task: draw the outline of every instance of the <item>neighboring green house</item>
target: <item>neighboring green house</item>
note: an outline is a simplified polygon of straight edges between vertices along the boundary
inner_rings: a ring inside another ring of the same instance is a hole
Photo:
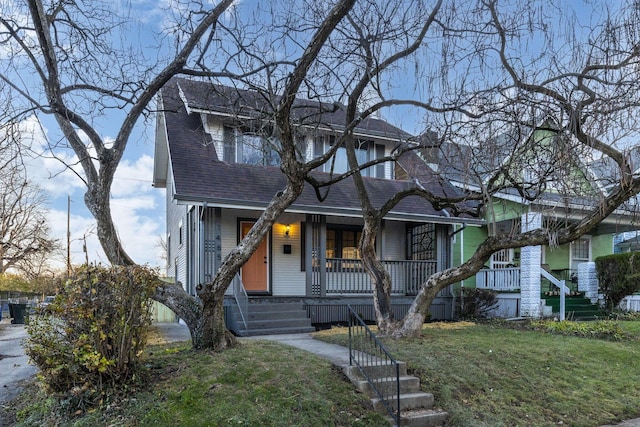
[[[481,242],[490,234],[514,232],[543,226],[552,232],[553,228],[580,220],[586,211],[605,196],[607,189],[602,176],[608,169],[600,162],[585,163],[577,145],[573,146],[560,138],[551,120],[544,120],[537,127],[503,136],[490,143],[494,146],[473,147],[449,145],[421,153],[425,162],[456,186],[468,192],[479,192],[488,185],[489,180],[505,184],[514,183],[512,187],[491,196],[490,201],[482,207],[482,214],[487,224],[482,227],[457,227],[452,247],[454,266],[469,259]],[[525,316],[539,316],[548,312],[541,303],[541,294],[558,291],[562,281],[572,293],[580,292],[593,298],[597,290],[593,272],[584,276],[583,283],[579,283],[579,266],[614,252],[614,235],[637,228],[634,214],[629,210],[621,209],[600,223],[592,232],[569,244],[532,248],[508,249],[497,252],[477,275],[461,282],[458,286],[487,288],[503,292],[500,314],[508,317]],[[553,166],[559,160],[568,167],[558,170]],[[526,182],[536,182],[541,185],[527,186]],[[582,267],[593,269],[593,264]],[[496,176],[495,170],[502,171]]]

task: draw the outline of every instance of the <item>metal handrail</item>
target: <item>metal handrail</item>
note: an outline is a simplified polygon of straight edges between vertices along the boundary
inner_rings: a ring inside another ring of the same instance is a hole
[[[349,344],[350,366],[356,365],[377,396],[378,396],[390,415],[399,426],[400,420],[400,372],[399,363],[389,352],[376,336],[368,327],[359,315],[348,304],[349,318]],[[370,367],[384,367],[391,366],[395,376],[395,390],[382,390],[378,387],[365,368]],[[396,409],[393,408],[393,399],[396,403]]]
[[[246,331],[248,328],[247,324],[248,312],[248,296],[244,287],[241,279],[239,274],[236,274],[233,279],[233,295],[236,303],[238,307],[243,324]]]

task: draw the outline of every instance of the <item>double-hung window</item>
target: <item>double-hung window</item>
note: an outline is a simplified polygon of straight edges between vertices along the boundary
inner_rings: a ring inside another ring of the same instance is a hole
[[[362,233],[361,228],[358,227],[336,226],[327,225],[326,244],[326,257],[329,258],[356,259],[360,259],[360,252],[358,248],[359,243]]]
[[[354,140],[355,146],[355,152],[358,164],[361,165],[373,160],[383,158],[385,154],[384,145],[375,143],[370,140],[358,140]],[[336,174],[344,173],[350,170],[347,158],[347,151],[345,147],[341,146],[336,149],[334,157],[324,164],[324,172],[332,172]],[[316,137],[314,145],[315,157],[319,156],[333,148],[336,142],[336,137],[332,135]],[[367,168],[362,171],[362,176],[370,176],[374,177],[385,178],[385,165],[381,163],[374,166]]]
[[[239,163],[269,166],[278,166],[280,163],[280,158],[278,152],[279,148],[279,143],[274,137],[266,137],[258,133],[243,130],[239,128],[232,128],[226,127],[224,132],[223,151],[223,160],[232,163]]]
[[[579,264],[591,261],[591,241],[590,237],[581,237],[571,243],[571,269],[576,270]]]

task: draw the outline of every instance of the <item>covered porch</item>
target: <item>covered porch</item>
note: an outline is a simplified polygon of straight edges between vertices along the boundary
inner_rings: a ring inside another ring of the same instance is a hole
[[[553,302],[553,313],[558,313],[560,319],[564,319],[566,304],[565,298],[583,298],[586,305],[597,303],[598,291],[594,259],[599,256],[612,253],[613,232],[618,224],[614,218],[613,222],[605,221],[589,234],[583,236],[568,244],[548,246],[530,246],[517,249],[506,249],[496,252],[492,257],[488,265],[476,274],[474,280],[476,288],[493,290],[499,294],[499,299],[508,300],[512,307],[502,312],[508,312],[510,317],[522,316],[527,317],[551,316],[549,299],[560,299]],[[519,229],[524,232],[545,227],[552,230],[557,218],[552,218],[539,212],[527,212],[517,219],[504,220],[496,224],[497,230]]]

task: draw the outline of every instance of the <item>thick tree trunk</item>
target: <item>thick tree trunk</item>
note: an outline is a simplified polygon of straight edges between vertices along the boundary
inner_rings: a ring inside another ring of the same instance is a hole
[[[226,287],[221,291],[213,292],[213,283],[209,283],[199,290],[199,294],[202,298],[202,304],[203,308],[198,327],[192,334],[192,341],[194,349],[207,349],[215,351],[221,351],[235,346],[237,343],[235,336],[226,329],[224,314],[224,293]]]
[[[180,319],[184,321],[190,331],[192,340],[195,344],[198,333],[196,333],[200,324],[201,314],[203,310],[202,303],[199,299],[192,296],[187,293],[179,282],[175,284],[160,281],[153,299],[165,305],[173,311]]]
[[[448,285],[446,280],[438,280],[442,277],[439,273],[430,277],[426,283],[420,290],[413,302],[409,310],[403,319],[397,323],[395,328],[388,334],[395,338],[406,337],[414,337],[419,336],[430,306],[439,291]]]
[[[378,258],[375,249],[375,242],[380,223],[379,217],[373,215],[366,215],[360,245],[361,255],[364,266],[369,275],[374,286],[373,296],[374,298],[374,307],[378,329],[381,335],[387,335],[396,329],[396,324],[391,307],[391,293],[392,285],[390,276]]]
[[[135,265],[135,263],[129,256],[123,248],[112,218],[110,206],[110,192],[105,190],[102,191],[89,189],[85,194],[85,204],[96,220],[97,228],[97,235],[103,249],[108,259],[112,264],[121,265]]]

